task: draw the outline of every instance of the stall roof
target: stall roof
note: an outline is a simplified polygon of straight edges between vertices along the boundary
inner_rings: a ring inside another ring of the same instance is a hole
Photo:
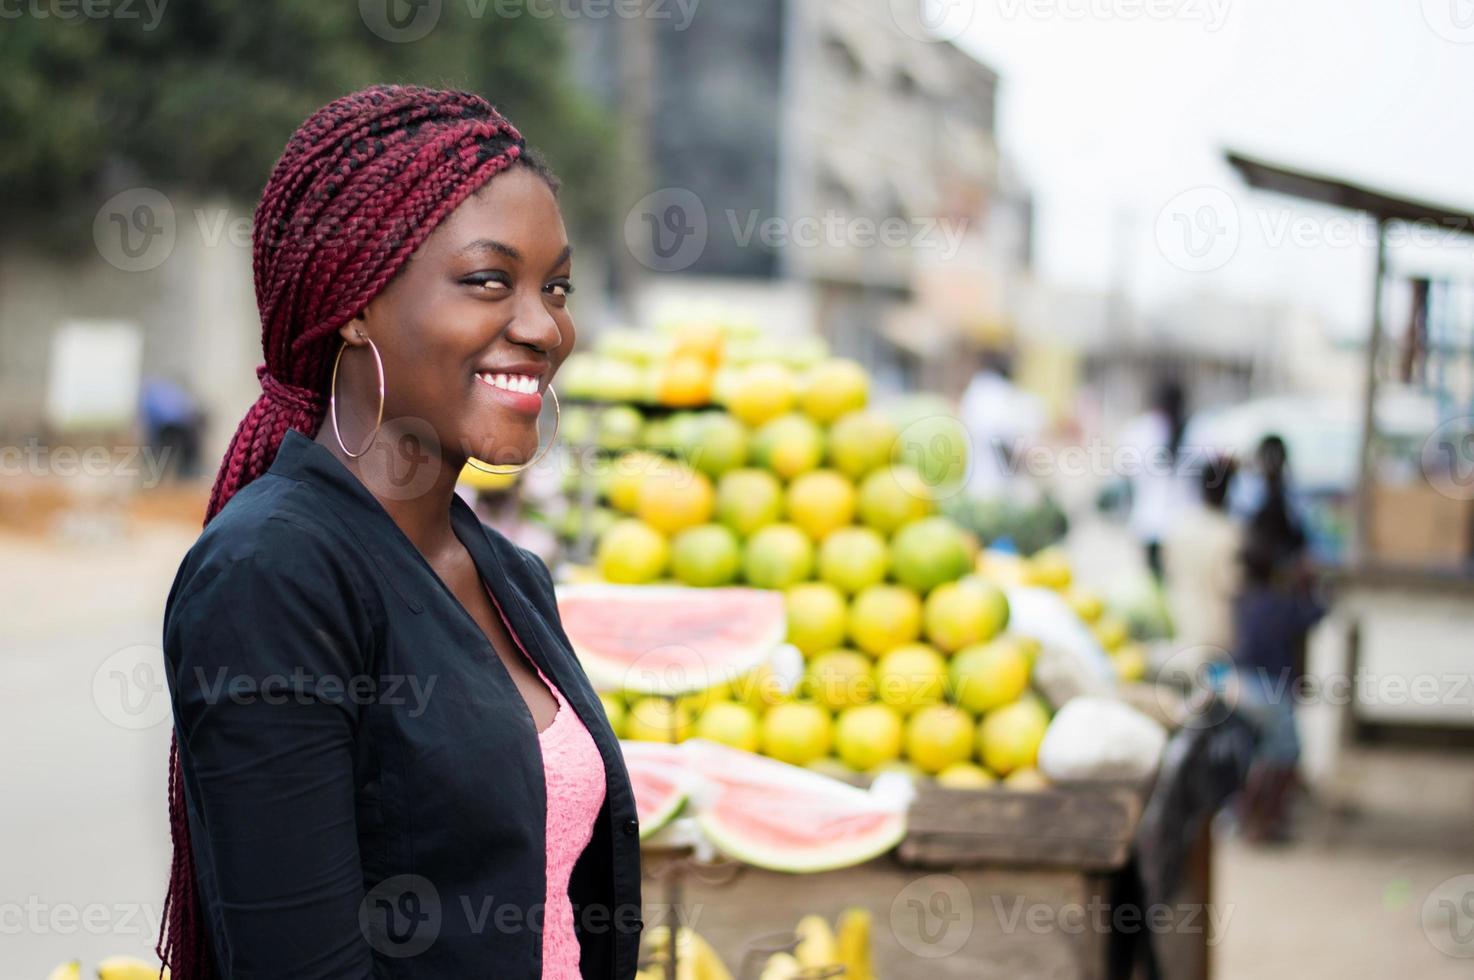
[[[1227,161],[1238,171],[1250,186],[1264,190],[1363,212],[1379,220],[1397,220],[1411,222],[1431,222],[1444,227],[1454,227],[1474,232],[1474,212],[1392,194],[1327,175],[1311,173],[1247,156],[1230,150],[1226,152]]]

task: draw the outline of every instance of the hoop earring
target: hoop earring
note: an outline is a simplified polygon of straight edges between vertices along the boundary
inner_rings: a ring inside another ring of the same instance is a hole
[[[546,446],[531,459],[525,463],[503,468],[493,468],[481,465],[472,457],[467,459],[467,465],[482,472],[497,475],[511,475],[522,472],[538,463],[549,451],[556,440],[561,419],[561,408],[556,392],[550,382],[546,390],[553,398],[555,413],[555,420],[554,429]]]
[[[382,423],[385,401],[385,382],[383,364],[379,353],[371,338],[365,338],[375,358],[378,378],[378,386],[379,402],[376,423],[368,437],[368,441],[358,453],[350,452],[342,440],[336,413],[336,380],[341,357],[348,344],[344,340],[335,358],[330,385],[329,413],[335,436],[342,451],[351,458],[359,458],[368,451]]]

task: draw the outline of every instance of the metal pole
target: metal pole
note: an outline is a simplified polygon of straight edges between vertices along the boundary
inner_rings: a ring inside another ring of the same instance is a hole
[[[1373,489],[1373,444],[1376,415],[1375,408],[1378,382],[1377,365],[1384,332],[1382,311],[1384,287],[1387,265],[1387,218],[1377,218],[1377,252],[1371,324],[1366,354],[1362,436],[1360,450],[1355,509],[1355,538],[1353,556],[1356,564],[1363,564],[1367,561],[1370,538],[1371,510],[1371,496]]]

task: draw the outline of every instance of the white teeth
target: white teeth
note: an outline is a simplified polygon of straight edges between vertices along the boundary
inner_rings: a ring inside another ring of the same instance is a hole
[[[477,374],[478,379],[492,386],[515,392],[531,394],[538,391],[538,381],[535,377],[516,374],[482,372]]]

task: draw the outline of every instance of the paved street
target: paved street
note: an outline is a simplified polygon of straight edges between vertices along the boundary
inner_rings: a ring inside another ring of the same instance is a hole
[[[0,927],[5,933],[5,978],[39,978],[58,961],[77,955],[90,962],[117,951],[151,956],[167,869],[166,772],[168,732],[161,680],[141,646],[157,645],[162,606],[178,561],[197,531],[186,525],[157,524],[110,543],[48,545],[34,539],[0,538],[0,600],[4,603],[7,643],[0,669],[0,711],[8,735],[2,766],[7,806],[0,807],[0,834],[6,842],[0,886]],[[1387,750],[1354,754],[1336,797],[1310,815],[1307,841],[1286,849],[1251,850],[1230,840],[1221,845],[1215,873],[1226,931],[1217,949],[1219,978],[1269,980],[1334,977],[1338,980],[1432,980],[1468,976],[1472,961],[1443,955],[1419,922],[1425,901],[1442,881],[1474,871],[1468,814],[1474,811],[1474,771],[1466,756]],[[791,906],[834,914],[849,899],[822,876],[782,886]],[[724,915],[741,915],[742,904],[717,908]],[[881,932],[878,946],[894,940]]]

